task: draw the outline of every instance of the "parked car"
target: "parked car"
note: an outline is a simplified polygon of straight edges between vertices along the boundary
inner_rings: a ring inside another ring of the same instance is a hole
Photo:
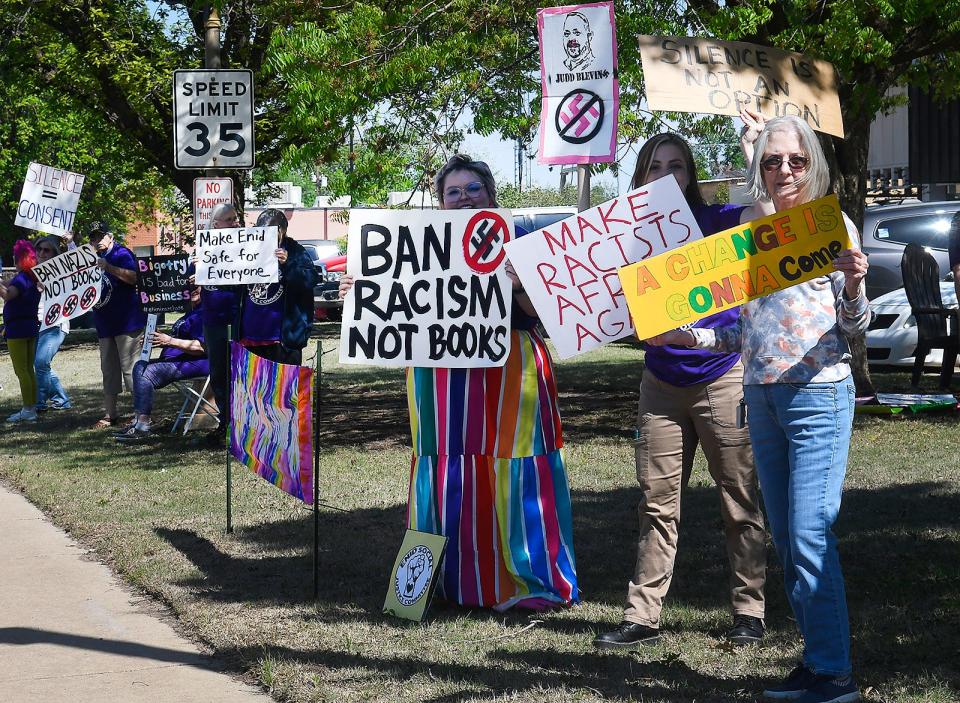
[[[512,209],[515,226],[524,228],[528,233],[548,226],[577,213],[577,208],[573,206],[558,206],[556,207],[544,207],[516,208]]]
[[[903,287],[870,300],[873,317],[866,333],[867,357],[869,364],[903,366],[912,366],[918,339],[917,326]],[[953,281],[940,282],[941,296],[945,306],[957,306],[957,298]],[[938,367],[942,362],[942,350],[934,349],[927,355],[925,365]]]
[[[345,258],[340,255],[338,242],[331,240],[309,240],[300,242],[311,256],[318,275],[318,284],[314,290],[314,298],[315,320],[340,320],[342,313],[342,302],[338,296],[338,288],[343,269],[335,267],[331,270],[332,263]]]
[[[960,201],[943,201],[939,202],[915,202],[907,204],[869,207],[865,211],[862,238],[862,248],[869,256],[870,267],[866,279],[866,290],[868,298],[872,300],[903,286],[900,263],[905,245],[915,242],[927,249],[937,260],[942,278],[950,271],[947,248],[951,219],[960,209]]]

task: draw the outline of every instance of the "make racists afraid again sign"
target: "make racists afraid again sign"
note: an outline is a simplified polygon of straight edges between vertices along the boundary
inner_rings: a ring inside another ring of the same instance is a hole
[[[340,363],[459,368],[503,366],[510,349],[511,284],[504,270],[505,246],[514,236],[513,220],[509,209],[416,211],[361,209],[351,211],[348,242],[347,273],[356,279],[344,302],[340,349]]]
[[[538,162],[546,164],[582,164],[615,161],[619,98],[614,11],[612,1],[539,9],[537,16],[540,49],[542,100]]]
[[[668,175],[598,206],[523,237],[507,245],[508,256],[561,358],[568,358],[630,335],[633,331],[627,304],[618,275],[618,269],[702,237],[702,233],[673,175]]]

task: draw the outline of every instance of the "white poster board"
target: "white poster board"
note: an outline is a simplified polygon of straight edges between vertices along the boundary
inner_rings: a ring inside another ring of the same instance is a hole
[[[16,211],[15,225],[38,231],[65,237],[72,229],[81,191],[85,179],[84,175],[33,162],[30,162]]]
[[[158,314],[154,313],[148,314],[141,353],[139,359],[142,361],[149,361],[151,355],[153,344],[153,335],[156,330],[158,319]]]
[[[37,265],[32,269],[42,287],[42,296],[41,303],[44,313],[40,329],[43,330],[57,325],[91,310],[100,299],[102,271],[97,265],[99,258],[94,248],[89,244],[84,244]]]
[[[279,233],[277,226],[205,230],[197,231],[195,254],[197,258],[195,281],[197,285],[234,285],[278,282],[279,278],[279,264],[275,254],[279,244]]]
[[[504,270],[505,254],[504,245],[515,236],[510,210],[394,210],[354,209],[350,215],[346,273],[356,279],[344,302],[340,350],[340,363],[458,368],[503,366],[510,349],[511,284]]]
[[[617,272],[618,268],[650,257],[703,237],[700,229],[674,177],[670,175],[507,244],[507,254],[526,291],[561,358],[569,358],[633,334],[633,326]]]
[[[229,203],[233,203],[233,180],[229,178],[194,178],[194,217],[195,227],[197,231],[208,228],[213,210],[217,205]]]
[[[615,161],[619,99],[615,21],[612,1],[539,9],[537,15],[540,48],[542,101],[538,161],[545,164],[582,164]]]

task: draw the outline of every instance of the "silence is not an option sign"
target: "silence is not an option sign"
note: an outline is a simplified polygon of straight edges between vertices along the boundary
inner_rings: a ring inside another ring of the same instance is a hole
[[[462,368],[503,366],[510,349],[511,284],[504,270],[505,244],[515,236],[510,210],[465,210],[409,211],[364,209],[351,211],[348,244],[347,273],[355,277],[355,282],[344,302],[340,352],[341,363],[364,363],[388,366],[411,366]]]

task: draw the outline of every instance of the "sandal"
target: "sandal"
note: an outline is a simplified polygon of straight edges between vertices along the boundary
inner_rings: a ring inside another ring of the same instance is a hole
[[[106,429],[112,426],[119,424],[120,420],[119,418],[112,418],[105,416],[92,425],[91,429],[96,430],[101,430]]]

